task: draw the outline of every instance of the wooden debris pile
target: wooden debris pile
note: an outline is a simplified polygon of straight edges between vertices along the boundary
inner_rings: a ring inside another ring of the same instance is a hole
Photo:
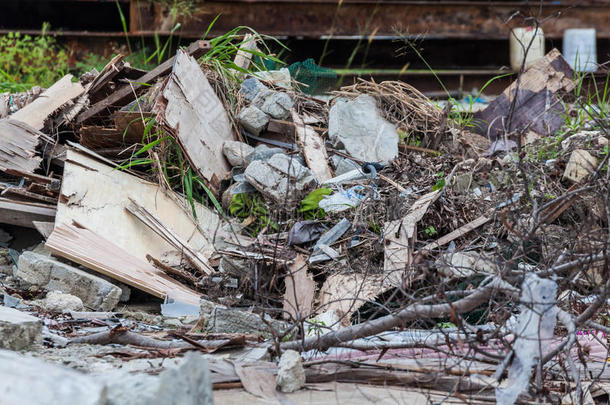
[[[116,57],[102,70],[75,82],[68,75],[20,110],[0,120],[0,222],[39,229],[53,254],[164,300],[164,311],[194,312],[202,316],[196,327],[210,333],[253,333],[269,339],[265,347],[277,355],[291,349],[308,353],[307,384],[363,382],[414,386],[451,391],[489,399],[495,389],[513,389],[512,370],[501,388],[512,355],[506,350],[520,336],[506,321],[521,322],[517,306],[529,276],[556,277],[557,293],[547,303],[560,320],[552,344],[562,356],[572,356],[577,328],[605,328],[594,315],[574,308],[606,307],[608,252],[608,128],[591,119],[592,131],[572,131],[561,124],[564,96],[574,88],[571,72],[556,50],[537,63],[465,127],[453,121],[451,107],[440,109],[409,85],[396,82],[363,82],[341,89],[330,102],[306,96],[272,75],[244,75],[250,59],[239,53],[240,72],[229,86],[198,61],[210,45],[199,40],[150,72],[138,71]],[[217,365],[214,384],[236,384],[265,399],[279,399],[263,382],[279,373],[274,366]],[[166,349],[191,345],[205,352],[245,344],[246,338],[206,341],[183,335],[181,344],[165,346],[123,330],[73,341],[140,344]],[[426,366],[379,362],[385,354],[423,358],[403,349],[428,348],[435,345],[447,363]],[[421,338],[381,336],[386,332],[436,330],[434,343]],[[378,359],[351,360],[353,352],[374,352]],[[480,369],[462,369],[454,360],[476,361]],[[252,375],[259,375],[263,383],[254,384]]]

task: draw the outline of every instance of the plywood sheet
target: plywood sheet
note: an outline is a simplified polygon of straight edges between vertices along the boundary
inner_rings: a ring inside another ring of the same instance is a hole
[[[114,279],[163,299],[167,296],[180,302],[199,306],[199,294],[171,278],[145,261],[139,259],[117,244],[76,223],[68,224],[64,223],[56,226],[53,232],[46,242],[46,246],[55,254],[66,258]]]
[[[115,169],[76,151],[68,150],[65,165],[64,174],[56,220],[56,224],[71,224],[73,220],[79,222],[98,235],[115,243],[140,260],[145,261],[147,253],[171,265],[179,263],[180,253],[174,247],[126,211],[125,207],[129,204],[129,197],[137,198],[139,204],[154,214],[194,249],[207,257],[212,251],[211,239],[217,229],[219,218],[215,213],[200,204],[196,205],[198,222],[194,222],[184,201],[178,195],[173,198],[157,185]]]
[[[222,153],[222,146],[225,141],[231,141],[235,139],[227,113],[196,60],[183,51],[179,50],[176,56],[172,73],[162,91],[162,95],[155,107],[168,128],[174,133],[190,163],[217,195],[221,180],[229,175],[230,167]]]
[[[41,161],[41,157],[37,155],[36,148],[44,134],[22,122],[10,119],[2,119],[0,122],[0,170],[12,169],[27,173],[33,173],[39,166]]]
[[[68,74],[54,84],[40,95],[36,100],[14,113],[11,118],[23,122],[38,130],[42,130],[47,119],[56,111],[65,104],[82,94],[85,90],[79,82],[72,82],[73,76]]]

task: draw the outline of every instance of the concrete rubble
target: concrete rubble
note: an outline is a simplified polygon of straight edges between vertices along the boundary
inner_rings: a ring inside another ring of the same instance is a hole
[[[521,401],[557,403],[576,397],[600,403],[610,395],[607,361],[608,247],[608,122],[604,105],[577,112],[587,123],[577,126],[566,117],[580,106],[573,100],[574,74],[556,49],[523,73],[525,89],[515,107],[509,103],[515,81],[498,98],[476,97],[477,112],[467,111],[468,100],[431,100],[407,82],[360,80],[324,95],[303,94],[287,70],[247,74],[248,65],[257,66],[263,38],[253,35],[233,40],[240,56],[227,77],[203,61],[211,43],[197,40],[146,73],[133,68],[117,56],[105,68],[74,79],[69,75],[0,119],[0,348],[0,372],[0,403],[99,404],[201,404],[247,402],[299,404],[319,396],[375,402],[385,394],[395,403],[439,403],[451,398],[466,403],[514,403]],[[520,129],[509,131],[512,106]],[[472,122],[477,116],[491,117],[494,122]],[[552,107],[540,100],[558,101]],[[258,58],[245,57],[250,49]]]

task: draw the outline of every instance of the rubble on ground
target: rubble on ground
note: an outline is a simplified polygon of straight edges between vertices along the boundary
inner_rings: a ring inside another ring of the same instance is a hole
[[[442,110],[407,83],[360,81],[320,100],[287,84],[286,72],[226,77],[203,57],[211,44],[199,40],[135,81],[119,56],[87,82],[66,77],[47,90],[19,96],[20,103],[0,111],[0,144],[9,148],[0,150],[0,223],[13,229],[32,228],[46,241],[46,249],[0,249],[0,334],[3,348],[33,355],[0,352],[0,392],[10,389],[16,402],[63,403],[52,387],[66,380],[65,394],[78,403],[209,403],[238,388],[264,401],[299,401],[300,390],[334,382],[340,397],[351,383],[378,384],[416,400],[453,396],[468,401],[528,401],[543,391],[552,403],[573,395],[607,398],[606,345],[606,332],[608,249],[608,119],[587,106],[591,119],[577,128],[566,125],[564,97],[575,87],[571,70],[556,49],[523,73],[523,88],[515,83],[478,113],[454,120],[450,105]],[[528,96],[512,109],[514,90]],[[29,373],[44,375],[30,388]],[[265,78],[282,76],[282,87]],[[10,232],[0,242],[10,247]],[[538,103],[545,94],[553,105]],[[516,125],[503,126],[512,114]]]

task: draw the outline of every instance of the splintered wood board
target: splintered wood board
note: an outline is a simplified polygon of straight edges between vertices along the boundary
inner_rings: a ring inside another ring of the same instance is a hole
[[[3,198],[0,198],[0,223],[3,223],[25,227],[35,228],[34,221],[51,222],[55,219],[56,210],[53,205],[15,201]]]
[[[173,70],[154,109],[159,112],[169,130],[173,131],[184,152],[192,166],[196,168],[197,172],[207,183],[214,193],[218,195],[220,181],[229,175],[231,169],[222,152],[222,146],[225,141],[231,141],[235,140],[227,113],[196,60],[180,49],[175,58]]]
[[[415,242],[414,238],[416,235],[417,223],[422,219],[431,203],[435,201],[440,191],[436,190],[422,196],[414,203],[407,214],[401,219],[389,222],[384,225],[384,271],[387,275],[389,280],[396,285],[402,285],[403,272],[411,262],[412,255],[411,248]]]
[[[73,150],[67,150],[62,186],[57,211],[56,224],[71,224],[74,220],[90,230],[120,246],[140,260],[145,261],[147,253],[169,265],[178,265],[181,254],[178,250],[125,210],[130,197],[137,198],[139,204],[157,216],[170,229],[178,235],[196,251],[207,257],[213,250],[211,240],[219,222],[218,216],[206,207],[196,203],[198,226],[193,220],[185,201],[179,196],[172,197],[157,185],[111,167]]]
[[[288,272],[284,278],[286,287],[283,302],[284,317],[288,319],[299,319],[299,317],[307,317],[311,313],[312,305],[316,289],[316,284],[312,277],[308,274],[308,268],[306,259],[301,254],[297,254],[296,258],[294,263],[288,267]]]
[[[36,148],[40,141],[40,137],[45,135],[41,132],[22,122],[10,119],[2,119],[0,122],[0,170],[12,169],[27,173],[33,173],[39,166],[42,158],[37,155]]]
[[[362,306],[384,292],[392,286],[385,282],[382,276],[370,274],[365,275],[353,273],[351,274],[331,274],[325,281],[318,295],[318,303],[317,312],[320,313],[330,311],[334,311],[341,320],[341,325],[346,326],[351,325],[351,316]]]
[[[333,174],[328,164],[329,161],[324,141],[320,135],[311,127],[305,124],[303,120],[296,111],[292,110],[292,117],[295,125],[299,146],[302,151],[308,166],[316,178],[320,183],[332,178]]]
[[[56,225],[45,246],[55,254],[66,258],[114,279],[163,299],[167,296],[182,303],[199,305],[199,294],[168,276],[145,261],[141,260],[129,253],[119,245],[111,242],[92,231],[75,223]]]
[[[73,75],[69,74],[58,81],[45,91],[35,100],[23,108],[12,114],[11,118],[25,123],[38,130],[42,130],[47,119],[62,106],[79,96],[85,91],[84,87],[78,82],[72,82]]]

